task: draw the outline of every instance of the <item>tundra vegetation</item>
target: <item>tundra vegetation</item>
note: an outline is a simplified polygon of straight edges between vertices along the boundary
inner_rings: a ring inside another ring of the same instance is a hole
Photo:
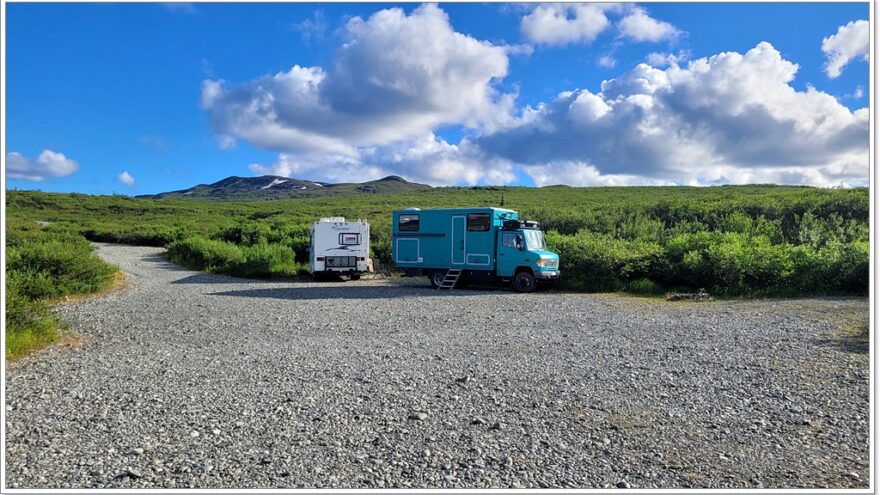
[[[512,187],[438,188],[390,194],[353,194],[349,196],[243,201],[214,201],[179,199],[156,199],[17,191],[7,191],[7,316],[7,355],[20,353],[53,340],[56,325],[45,303],[62,296],[99,290],[110,282],[115,271],[95,256],[86,240],[165,247],[170,260],[198,270],[254,278],[288,277],[306,272],[309,225],[321,216],[343,216],[350,219],[364,218],[371,223],[371,254],[386,267],[392,267],[390,212],[395,209],[413,207],[501,206],[519,211],[523,217],[540,222],[547,235],[548,247],[560,254],[562,274],[557,288],[576,291],[616,291],[645,294],[704,289],[716,296],[737,297],[867,294],[869,271],[869,205],[867,188],[839,189],[763,185],[703,187],[623,187],[577,188],[558,186],[539,188]]]
[[[6,357],[12,359],[19,357],[33,349],[45,346],[58,338],[60,323],[49,310],[49,304],[66,296],[96,292],[110,285],[117,270],[96,256],[92,245],[82,236],[72,231],[49,231],[36,222],[22,219],[15,215],[7,216],[6,231]]]

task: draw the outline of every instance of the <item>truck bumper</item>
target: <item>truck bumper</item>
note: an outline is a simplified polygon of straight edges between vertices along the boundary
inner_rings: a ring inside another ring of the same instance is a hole
[[[319,272],[344,274],[349,273],[366,273],[368,270],[368,263],[365,261],[358,261],[355,266],[344,266],[338,267],[326,266],[326,264],[321,262],[314,263],[311,269],[311,273]]]
[[[558,279],[561,272],[557,270],[553,271],[549,270],[543,270],[535,272],[535,277],[540,280],[549,280]]]

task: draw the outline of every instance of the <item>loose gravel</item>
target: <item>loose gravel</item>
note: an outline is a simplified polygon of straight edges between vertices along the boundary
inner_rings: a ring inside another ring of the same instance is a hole
[[[81,347],[52,348],[6,367],[7,486],[18,488],[346,487],[572,487],[599,488],[714,487],[869,487],[869,364],[867,344],[844,336],[835,320],[842,314],[868,315],[866,298],[693,302],[670,302],[606,295],[542,292],[525,295],[497,289],[433,292],[423,279],[323,283],[252,281],[198,273],[164,262],[155,248],[100,245],[100,255],[124,269],[130,286],[100,298],[59,306],[58,312],[82,338]]]

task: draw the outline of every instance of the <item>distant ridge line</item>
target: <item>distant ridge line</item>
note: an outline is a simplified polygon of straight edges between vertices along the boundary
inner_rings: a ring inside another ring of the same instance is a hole
[[[395,193],[431,189],[429,185],[411,182],[397,175],[391,175],[378,179],[361,183],[333,183],[298,179],[274,175],[266,175],[255,177],[230,176],[210,184],[199,184],[187,189],[135,196],[139,198],[152,199],[174,198],[179,199],[204,199],[227,200],[256,199],[277,199],[307,197],[327,197],[349,195]]]

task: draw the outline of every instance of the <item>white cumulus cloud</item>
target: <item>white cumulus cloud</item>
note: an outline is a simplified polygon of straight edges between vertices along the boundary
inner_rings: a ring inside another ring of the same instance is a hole
[[[121,183],[127,186],[133,186],[135,183],[135,178],[126,171],[124,171],[117,175],[117,180]]]
[[[290,70],[231,87],[222,81],[206,80],[202,87],[202,105],[226,148],[234,138],[243,139],[259,147],[289,153],[322,152],[358,158],[359,148],[386,145],[424,135],[443,125],[461,125],[473,129],[493,129],[510,120],[514,96],[498,93],[492,83],[508,74],[508,47],[494,45],[454,31],[445,12],[435,5],[427,4],[406,15],[400,7],[382,10],[365,19],[351,18],[341,32],[344,40],[329,68],[293,66]]]
[[[595,167],[585,163],[573,161],[538,165],[528,165],[523,168],[537,186],[566,185],[586,187],[595,186],[661,185],[674,185],[674,182],[655,179],[647,179],[643,176],[628,174],[603,174]]]
[[[832,96],[810,86],[798,91],[792,84],[799,68],[764,41],[745,53],[725,52],[688,62],[689,52],[649,54],[646,61],[593,89],[573,89],[539,105],[515,109],[515,94],[503,93],[496,86],[507,76],[509,55],[529,53],[529,45],[497,45],[454,31],[445,13],[435,5],[422,5],[407,15],[401,8],[383,9],[364,19],[353,17],[338,33],[343,41],[326,67],[295,67],[235,85],[217,79],[203,81],[201,102],[222,148],[232,148],[238,139],[280,153],[275,162],[250,164],[251,172],[334,182],[365,181],[392,174],[431,184],[507,184],[526,174],[538,185],[709,184],[763,182],[821,185],[868,183],[868,108],[851,111]],[[588,43],[605,30],[618,30],[617,46],[624,40],[651,42],[669,40],[685,33],[668,23],[651,18],[642,7],[626,4],[543,4],[525,7],[522,32],[534,44]],[[466,137],[453,144],[439,136],[447,125],[463,130]],[[611,66],[613,51],[598,63]]]
[[[597,60],[597,64],[602,67],[608,68],[612,68],[616,66],[617,62],[613,56],[609,54],[601,55]]]
[[[540,4],[521,19],[521,31],[526,38],[534,43],[550,45],[561,45],[573,43],[590,43],[611,24],[606,14],[607,9],[615,7],[610,4],[564,3],[562,4]]]
[[[638,42],[657,42],[667,40],[675,37],[679,35],[680,31],[671,24],[667,22],[661,21],[650,17],[644,9],[636,6],[632,11],[620,20],[618,24],[618,28],[621,37],[629,39]]]
[[[665,53],[654,52],[649,54],[645,57],[645,61],[650,65],[656,67],[664,67],[675,64],[679,64],[685,61],[690,57],[690,53],[686,51],[681,50],[677,53]]]
[[[836,33],[823,39],[821,48],[826,57],[825,72],[831,78],[839,77],[844,67],[853,60],[860,58],[869,61],[869,22],[865,20],[858,20],[839,27]]]
[[[518,125],[474,139],[483,152],[520,164],[538,184],[566,182],[585,184],[661,183],[700,184],[766,182],[821,185],[866,184],[868,175],[868,108],[851,111],[830,95],[810,87],[801,92],[790,86],[799,66],[784,59],[774,47],[765,41],[746,53],[727,52],[692,61],[685,68],[674,64],[664,70],[641,64],[617,78],[604,81],[598,94],[585,89],[561,93],[555,100],[524,111]]]
[[[67,158],[64,154],[46,149],[35,159],[30,159],[17,152],[7,152],[5,165],[7,178],[35,181],[42,181],[48,178],[62,177],[71,175],[79,169],[78,163],[74,160]]]
[[[602,33],[616,25],[609,17],[617,17],[616,27],[619,37],[638,42],[658,42],[671,39],[682,33],[670,23],[652,18],[644,8],[629,4],[607,3],[566,3],[556,4],[548,3],[538,5],[521,18],[521,30],[526,39],[536,44],[551,45],[562,45],[578,43],[587,44],[592,42]]]
[[[324,153],[281,153],[276,161],[270,164],[250,164],[249,169],[256,175],[271,175],[337,182],[359,182],[377,179],[389,175],[398,175],[412,181],[440,185],[469,184],[507,184],[515,179],[512,165],[506,160],[486,156],[466,139],[458,144],[451,144],[430,133],[419,137],[390,145],[361,149],[357,157],[344,154]]]

